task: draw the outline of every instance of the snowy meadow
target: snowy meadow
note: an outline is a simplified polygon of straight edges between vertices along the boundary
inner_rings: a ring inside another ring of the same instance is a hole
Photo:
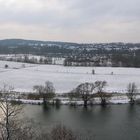
[[[103,80],[107,81],[108,85],[107,83],[106,91],[123,93],[127,90],[127,85],[131,82],[135,82],[139,90],[140,88],[140,78],[139,80],[140,74],[140,68],[122,68],[102,67],[65,67],[61,65],[48,65],[28,64],[20,63],[18,62],[0,61],[0,78],[1,76],[0,85],[1,85],[5,83],[9,85],[13,86],[15,91],[28,92],[33,91],[33,86],[36,85],[40,85],[44,84],[45,81],[49,81],[53,82],[54,85],[56,90],[56,93],[65,93],[70,91],[77,86],[82,83],[87,82],[94,82],[98,80]],[[95,74],[91,74],[93,69],[95,70]],[[7,63],[8,67],[6,69],[5,66]]]

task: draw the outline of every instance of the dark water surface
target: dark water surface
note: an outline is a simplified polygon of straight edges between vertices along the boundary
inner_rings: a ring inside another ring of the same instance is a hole
[[[36,105],[26,105],[24,109],[24,117],[35,120],[36,123],[39,124],[47,130],[48,129],[57,124],[63,124],[70,128],[71,128],[75,131],[79,132],[86,135],[92,135],[94,138],[94,140],[140,140],[140,105],[136,105],[132,106],[128,105],[111,105],[106,107],[96,106],[90,107],[87,109],[82,108],[84,107],[75,107],[77,108],[66,106],[60,106],[60,108],[52,107],[46,110],[44,110],[42,106]]]

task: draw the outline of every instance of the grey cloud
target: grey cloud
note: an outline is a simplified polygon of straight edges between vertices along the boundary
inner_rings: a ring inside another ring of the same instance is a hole
[[[137,26],[140,21],[139,14],[140,16],[140,10],[139,6],[140,4],[140,0],[33,0],[39,2],[40,2],[41,8],[33,5],[29,5],[28,2],[24,6],[19,8],[16,4],[16,0],[15,2],[7,7],[3,4],[0,10],[0,24],[9,23],[13,23],[24,26],[35,26],[36,28],[40,28],[40,26],[46,28],[46,27],[51,29],[47,32],[60,34],[61,39],[68,37],[71,41],[74,33],[76,39],[79,40],[78,36],[82,34],[81,41],[84,37],[88,40],[97,39],[95,34],[104,36],[108,36],[108,40],[112,39],[113,41],[112,35],[121,35],[133,33],[130,29],[137,31],[134,38],[139,38],[136,36],[140,36],[140,31],[138,26]],[[109,31],[108,35],[104,34],[107,30]],[[123,36],[124,40],[128,37]],[[70,34],[69,36],[64,35],[66,34]],[[102,37],[99,38],[103,41]],[[54,36],[58,38],[58,35]],[[55,39],[52,35],[52,39]]]
[[[71,25],[75,25],[81,23],[81,24],[85,24],[102,20],[105,20],[105,18],[112,20],[116,19],[120,20],[121,19],[139,19],[140,10],[139,9],[140,1],[138,0],[122,0],[124,1],[118,0],[71,0],[71,2],[67,2],[66,0],[60,0],[58,7],[62,5],[62,3],[66,7],[64,10],[60,11],[54,8],[48,10],[47,8],[41,9],[40,10],[40,11],[35,12],[37,11],[32,10],[33,6],[30,6],[30,9],[26,9],[26,7],[22,8],[24,9],[20,11],[14,11],[14,6],[9,9],[4,9],[0,10],[1,21],[10,21],[19,22],[25,24],[46,24],[44,23],[55,25],[55,24],[61,26],[68,24],[68,28]],[[47,0],[41,0],[42,3],[44,3],[44,8],[47,3]]]

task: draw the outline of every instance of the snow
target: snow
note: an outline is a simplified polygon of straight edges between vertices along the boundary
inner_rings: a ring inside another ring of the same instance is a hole
[[[129,102],[128,98],[127,97],[123,95],[124,96],[119,96],[119,98],[116,98],[116,96],[112,97],[109,101],[108,103],[111,104],[128,104]],[[73,104],[78,105],[82,105],[85,103],[81,100],[75,100],[71,101],[69,98],[59,97],[60,98],[56,98],[58,99],[62,102],[60,103],[64,105]],[[16,99],[16,101],[20,101],[25,104],[41,104],[44,102],[41,100],[31,100],[27,99],[29,100],[23,99]],[[101,102],[99,98],[94,98],[94,101],[91,103],[96,104],[100,104]],[[140,96],[138,96],[137,99],[140,99]],[[52,102],[54,101],[49,101]],[[90,105],[90,102],[89,103]]]
[[[112,92],[119,92],[123,93],[127,90],[127,85],[131,82],[135,82],[139,90],[140,88],[140,78],[139,80],[140,74],[140,68],[122,68],[102,67],[66,67],[59,65],[45,65],[25,64],[25,68],[23,67],[23,63],[0,61],[0,76],[1,78],[0,83],[1,87],[3,83],[9,84],[15,88],[15,91],[29,92],[32,91],[34,85],[40,85],[44,84],[44,82],[48,80],[54,83],[55,89],[56,89],[56,93],[63,93],[71,91],[74,88],[80,84],[84,82],[94,82],[98,80],[105,80],[109,83],[108,84],[106,88],[106,91]],[[4,68],[5,64],[8,64],[8,69]],[[93,69],[95,70],[95,75],[91,74]],[[111,75],[111,72],[113,72],[113,75]]]
[[[23,103],[24,104],[42,104],[44,102],[41,100],[31,100],[27,99],[29,100],[21,99],[16,99],[16,101],[19,101]]]

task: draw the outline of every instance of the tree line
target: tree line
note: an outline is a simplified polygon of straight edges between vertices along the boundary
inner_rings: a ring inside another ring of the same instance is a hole
[[[109,93],[105,91],[106,86],[108,85],[106,81],[96,81],[92,83],[91,82],[87,82],[79,84],[78,86],[64,96],[70,97],[69,98],[71,106],[72,105],[76,105],[76,101],[81,100],[83,101],[83,106],[86,107],[89,105],[93,105],[95,97],[96,99],[97,97],[100,101],[100,103],[103,107],[104,106],[110,103],[109,102],[112,96],[113,96],[112,93]],[[53,83],[49,81],[46,81],[44,85],[35,85],[33,88],[33,90],[37,93],[35,94],[31,94],[29,95],[30,97],[35,99],[37,96],[37,100],[38,99],[42,98],[43,100],[43,105],[46,106],[47,106],[48,103],[50,103],[50,100],[53,100],[56,95],[55,93],[55,89]],[[135,103],[137,94],[138,94],[138,90],[136,85],[133,81],[133,83],[129,83],[127,87],[126,95],[129,100],[129,102],[132,106]],[[55,102],[56,104],[62,102],[56,99],[55,98]]]

